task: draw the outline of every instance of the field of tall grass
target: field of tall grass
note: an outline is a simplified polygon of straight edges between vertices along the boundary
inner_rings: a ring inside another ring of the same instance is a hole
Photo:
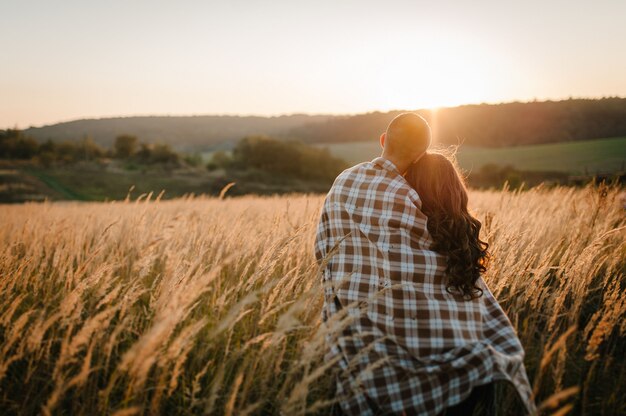
[[[334,366],[323,366],[324,327],[319,324],[322,294],[312,247],[322,196],[293,195],[284,197],[192,198],[165,201],[144,196],[134,200],[105,203],[35,203],[0,206],[0,414],[239,414],[327,414],[332,406]],[[484,238],[490,242],[493,259],[485,280],[508,313],[526,349],[526,366],[543,414],[624,414],[626,410],[626,291],[626,217],[620,188],[537,188],[527,191],[472,191],[471,207],[484,223]]]

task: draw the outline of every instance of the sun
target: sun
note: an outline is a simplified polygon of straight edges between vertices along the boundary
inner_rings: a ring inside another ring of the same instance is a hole
[[[470,47],[461,39],[437,37],[416,46],[414,51],[407,51],[404,46],[401,50],[391,51],[390,56],[400,56],[397,62],[386,64],[377,70],[378,89],[377,94],[381,107],[389,109],[403,109],[434,108],[486,101],[488,97],[493,96],[494,88],[501,76],[498,72],[495,60],[487,50],[477,46]]]

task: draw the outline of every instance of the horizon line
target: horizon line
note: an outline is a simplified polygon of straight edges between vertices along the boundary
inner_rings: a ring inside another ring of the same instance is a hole
[[[415,109],[374,109],[358,112],[332,112],[328,113],[316,112],[289,112],[268,114],[250,113],[185,113],[181,114],[171,113],[140,113],[121,115],[108,115],[97,117],[79,117],[62,120],[46,124],[36,125],[32,125],[22,128],[18,127],[16,122],[13,127],[0,128],[0,130],[25,130],[35,128],[42,128],[62,124],[80,121],[117,119],[147,117],[220,117],[242,117],[277,118],[295,116],[327,116],[331,117],[344,116],[354,116],[375,113],[388,113],[400,111],[405,111],[409,112],[418,111],[428,111],[457,108],[461,107],[487,105],[492,106],[519,103],[523,104],[536,103],[559,102],[573,100],[592,100],[615,99],[625,99],[626,96],[614,95],[607,96],[570,96],[566,98],[553,98],[525,100],[497,101],[488,102],[488,101],[468,103],[446,106],[427,107]]]

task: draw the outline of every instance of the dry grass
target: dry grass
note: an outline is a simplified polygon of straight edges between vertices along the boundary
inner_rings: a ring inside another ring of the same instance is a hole
[[[322,196],[294,196],[270,198],[146,200],[106,203],[30,204],[0,208],[0,413],[91,414],[279,414],[327,413],[333,396],[332,367],[322,367],[323,330],[320,326],[321,290],[311,249]],[[527,350],[527,366],[538,398],[546,412],[566,413],[619,414],[625,412],[625,310],[626,221],[618,189],[596,188],[579,189],[561,188],[513,192],[472,192],[471,200],[476,212],[485,224],[485,235],[491,243],[494,259],[486,280],[510,316]]]

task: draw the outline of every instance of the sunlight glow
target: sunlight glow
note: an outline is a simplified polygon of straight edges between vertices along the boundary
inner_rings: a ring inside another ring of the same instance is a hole
[[[380,89],[378,99],[382,108],[432,108],[457,105],[465,103],[473,103],[493,94],[493,85],[500,81],[498,73],[494,70],[493,59],[488,53],[477,48],[464,48],[463,42],[443,37],[439,37],[416,46],[415,52],[395,51],[403,58],[399,64],[384,66],[378,73]]]

